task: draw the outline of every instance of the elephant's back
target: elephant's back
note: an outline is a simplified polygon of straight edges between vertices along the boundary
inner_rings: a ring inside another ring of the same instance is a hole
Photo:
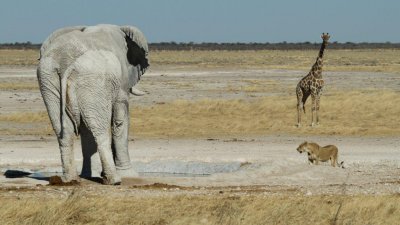
[[[89,27],[83,31],[85,41],[86,41],[89,49],[94,50],[101,50],[113,52],[115,56],[117,56],[121,62],[126,59],[127,45],[126,47],[125,35],[119,27],[114,25],[99,25],[95,26]]]
[[[41,52],[41,57],[40,61],[47,58],[50,58],[58,63],[59,69],[60,71],[64,70],[78,58],[84,54],[85,52],[89,50],[89,46],[85,42],[82,36],[80,31],[74,31],[69,33],[68,33],[58,37],[50,45],[46,47],[46,49]]]
[[[110,94],[110,98],[115,98],[114,93],[118,92],[121,87],[121,67],[118,59],[113,53],[109,51],[99,50],[91,50],[86,52],[76,60],[72,66],[74,72],[71,75],[70,79],[71,83],[75,83],[77,90],[83,91],[83,92],[92,90],[99,89],[103,91],[104,95]]]
[[[77,60],[72,66],[74,73],[69,77],[67,89],[74,90],[74,92],[70,95],[77,99],[76,103],[73,107],[76,109],[73,114],[81,115],[87,126],[94,132],[106,130],[109,123],[107,123],[111,115],[111,111],[113,103],[117,99],[118,93],[121,87],[121,83],[119,78],[121,75],[121,71],[117,57],[112,52],[103,50],[97,51],[90,50],[77,59]],[[91,118],[97,118],[94,120]]]
[[[73,64],[75,72],[80,74],[80,76],[84,77],[92,74],[97,76],[108,77],[111,79],[115,79],[121,75],[121,68],[119,60],[117,56],[113,52],[104,50],[89,50],[84,53],[77,58]]]
[[[41,48],[41,58],[50,57],[59,62],[62,71],[65,67],[66,68],[78,58],[88,51],[99,51],[101,50],[113,52],[121,61],[127,57],[122,53],[126,52],[126,46],[123,33],[116,25],[101,25],[99,26],[92,26],[80,29],[73,30],[51,38],[51,42],[46,40],[47,44]]]

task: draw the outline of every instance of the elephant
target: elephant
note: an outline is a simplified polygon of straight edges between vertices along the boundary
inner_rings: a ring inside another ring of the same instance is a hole
[[[102,176],[104,184],[120,184],[122,174],[133,172],[128,149],[129,121],[129,94],[138,95],[144,94],[134,87],[149,66],[147,41],[144,35],[138,28],[131,26],[121,26],[104,24],[93,26],[79,26],[62,28],[52,33],[43,43],[41,47],[37,75],[40,90],[54,131],[57,137],[60,150],[63,175],[62,182],[69,182],[79,179],[78,172],[75,164],[73,144],[75,136],[80,135],[82,145],[83,163],[81,175],[93,177],[96,172]]]

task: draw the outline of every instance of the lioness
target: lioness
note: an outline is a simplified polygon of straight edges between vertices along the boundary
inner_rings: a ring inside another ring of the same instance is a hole
[[[323,162],[330,160],[333,167],[338,166],[344,168],[343,165],[343,160],[339,165],[338,160],[338,149],[337,147],[333,145],[329,145],[322,147],[321,148],[318,144],[311,142],[303,142],[296,150],[300,153],[307,152],[309,162],[315,165],[318,165],[320,161]]]

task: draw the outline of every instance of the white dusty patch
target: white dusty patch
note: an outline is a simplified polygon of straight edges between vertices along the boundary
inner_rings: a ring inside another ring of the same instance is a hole
[[[190,139],[176,140],[138,140],[130,143],[130,153],[134,166],[140,177],[157,182],[186,186],[232,186],[255,185],[315,186],[326,185],[339,185],[345,183],[349,185],[366,185],[392,182],[399,179],[400,169],[400,153],[399,142],[394,138],[351,138],[315,137],[312,139],[322,145],[334,143],[339,149],[339,160],[345,162],[346,169],[333,168],[327,162],[318,166],[308,165],[306,155],[297,153],[296,148],[299,143],[303,141],[304,137],[280,137],[263,137],[231,141],[231,139],[203,140]],[[38,140],[32,137],[21,140],[19,136],[1,140],[0,151],[0,168],[3,173],[8,170],[29,172],[34,173],[61,172],[59,152],[57,143],[53,138],[42,140]],[[23,178],[6,178],[0,175],[0,185],[10,185],[16,182],[28,185],[47,182],[27,177]],[[78,140],[75,145],[76,157],[80,165],[82,158]]]

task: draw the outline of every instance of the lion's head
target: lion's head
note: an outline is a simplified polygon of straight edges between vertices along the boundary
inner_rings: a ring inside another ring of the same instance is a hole
[[[306,147],[308,143],[306,141],[299,145],[298,149],[297,147],[297,151],[300,153],[304,153],[302,152],[306,151]]]

